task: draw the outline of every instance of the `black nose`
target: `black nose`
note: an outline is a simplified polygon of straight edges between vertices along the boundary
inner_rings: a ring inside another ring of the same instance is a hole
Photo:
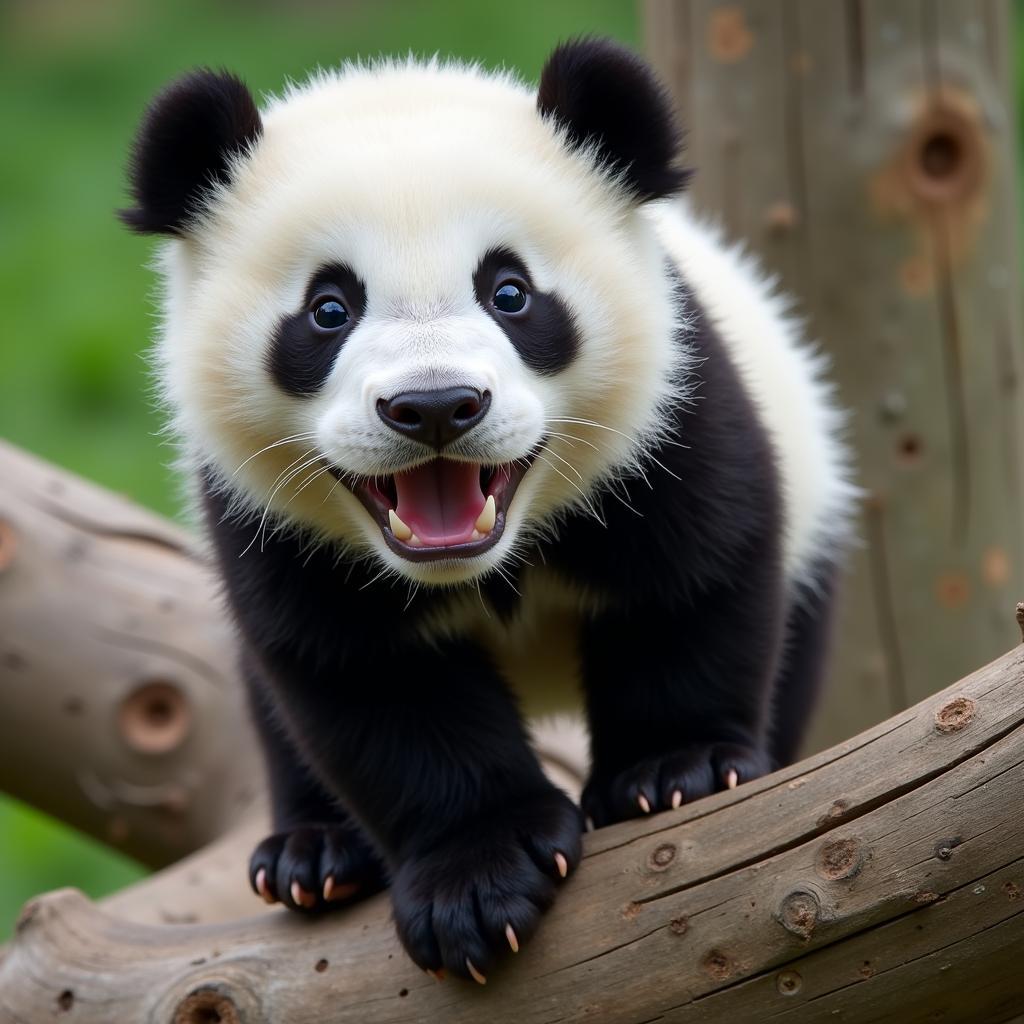
[[[489,408],[491,400],[490,392],[466,387],[458,387],[439,390],[402,393],[390,399],[379,399],[377,403],[378,414],[389,427],[406,436],[440,450],[445,445],[461,436],[482,420]]]

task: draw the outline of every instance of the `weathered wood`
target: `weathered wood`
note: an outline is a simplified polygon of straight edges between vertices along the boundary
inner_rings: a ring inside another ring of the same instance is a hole
[[[1010,4],[999,0],[645,0],[648,52],[670,81],[683,110],[696,202],[719,216],[731,238],[746,240],[776,274],[832,360],[858,455],[858,481],[868,490],[860,530],[862,540],[845,593],[837,671],[810,744],[812,750],[877,721],[982,663],[1014,641],[1004,609],[1024,586],[1021,354],[1024,347],[1018,291],[1015,118]]]
[[[0,788],[152,865],[164,865],[201,846],[253,813],[263,798],[262,770],[235,675],[234,643],[211,577],[204,572],[187,533],[137,506],[0,442],[0,691],[4,696],[0,727]]]
[[[30,902],[0,968],[0,1021],[35,1021],[67,1004],[79,1022],[326,1021],[564,1022],[757,1021],[789,1016],[804,1022],[847,1021],[1003,1022],[1024,1009],[1024,976],[1017,967],[1024,940],[1024,819],[1019,812],[1024,772],[1024,646],[953,687],[851,740],[777,774],[676,811],[588,835],[584,863],[531,943],[480,989],[450,980],[439,986],[412,967],[397,945],[384,898],[320,922],[306,922],[280,910],[221,924],[153,926],[126,920],[175,903],[185,888],[216,888],[220,874],[203,870],[204,857],[122,894],[106,912],[68,889]],[[249,839],[227,839],[215,855],[230,862],[232,844],[240,855]]]

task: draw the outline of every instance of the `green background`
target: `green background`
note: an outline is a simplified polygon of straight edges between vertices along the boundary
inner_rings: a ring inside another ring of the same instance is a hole
[[[256,94],[279,90],[287,77],[302,79],[315,65],[331,66],[346,58],[408,53],[453,55],[513,67],[534,80],[554,43],[567,36],[594,31],[637,44],[637,16],[633,0],[519,0],[514,6],[476,0],[297,0],[277,2],[132,2],[124,0],[0,0],[0,122],[3,132],[0,183],[0,436],[172,516],[176,511],[176,486],[167,466],[173,456],[155,435],[161,422],[152,407],[144,354],[152,324],[152,276],[145,267],[152,244],[121,229],[112,212],[124,202],[123,171],[128,148],[144,103],[168,80],[194,65],[225,67],[241,75]],[[98,897],[141,875],[138,866],[32,811],[0,797],[0,942],[5,938],[22,903],[37,892],[68,884]]]

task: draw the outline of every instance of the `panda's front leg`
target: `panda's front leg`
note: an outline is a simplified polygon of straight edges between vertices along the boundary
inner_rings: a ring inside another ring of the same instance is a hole
[[[329,680],[311,669],[280,681],[278,692],[288,697],[290,717],[304,740],[305,754],[319,776],[340,794],[385,857],[391,877],[393,910],[399,936],[410,956],[420,967],[482,981],[499,955],[516,950],[536,928],[540,913],[552,902],[557,886],[580,861],[582,820],[576,805],[546,779],[531,748],[511,693],[483,652],[469,643],[453,641],[431,646],[411,646],[347,667]]]
[[[595,828],[673,807],[758,777],[774,769],[769,747],[769,709],[785,629],[782,593],[741,583],[706,590],[684,607],[630,606],[628,610],[609,610],[584,626],[581,653],[591,738],[592,769],[581,800],[584,813]]]
[[[257,845],[249,860],[249,882],[254,891],[268,903],[282,902],[292,910],[313,913],[342,907],[380,891],[386,884],[386,871],[379,855],[341,803],[338,794],[328,792],[303,761],[298,743],[288,736],[280,715],[275,715],[270,684],[248,650],[243,657],[243,672],[247,685],[251,712],[263,747],[270,790],[273,831]]]

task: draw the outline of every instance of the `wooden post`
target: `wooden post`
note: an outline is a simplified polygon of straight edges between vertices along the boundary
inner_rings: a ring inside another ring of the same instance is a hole
[[[692,192],[698,206],[719,216],[731,238],[747,240],[796,300],[795,309],[832,359],[857,453],[859,483],[866,489],[859,538],[845,595],[836,668],[811,746],[815,749],[885,717],[985,661],[1013,639],[1003,610],[1024,588],[1020,311],[1010,4],[1005,0],[645,0],[648,53],[675,90],[688,131],[687,160],[697,171]]]

